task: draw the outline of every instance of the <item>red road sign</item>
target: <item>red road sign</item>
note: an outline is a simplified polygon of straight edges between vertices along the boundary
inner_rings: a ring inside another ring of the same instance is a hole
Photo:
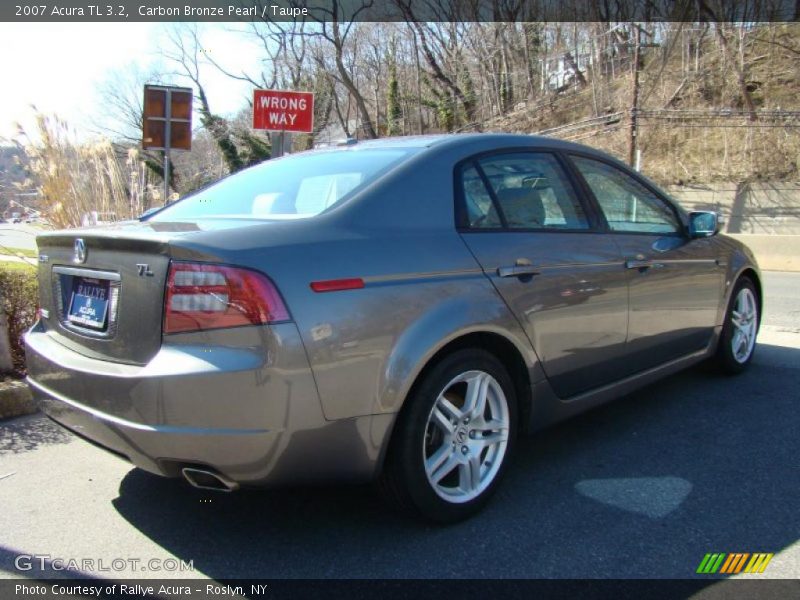
[[[257,129],[309,133],[313,132],[313,116],[314,94],[309,92],[302,92],[271,90],[254,90],[253,128]]]

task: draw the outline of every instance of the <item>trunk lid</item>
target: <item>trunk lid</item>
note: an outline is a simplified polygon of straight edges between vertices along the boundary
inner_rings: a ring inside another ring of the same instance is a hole
[[[102,228],[67,230],[43,234],[37,237],[40,256],[39,273],[40,307],[44,309],[42,322],[50,335],[60,343],[79,353],[98,359],[130,364],[146,364],[161,348],[164,295],[169,266],[177,248],[191,246],[191,241],[209,231],[253,225],[247,222],[215,221],[201,225],[189,222],[130,222]],[[196,259],[214,261],[216,257],[197,254]]]

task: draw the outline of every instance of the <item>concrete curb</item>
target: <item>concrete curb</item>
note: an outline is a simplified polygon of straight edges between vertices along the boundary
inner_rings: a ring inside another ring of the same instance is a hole
[[[4,419],[14,417],[36,413],[38,409],[33,400],[31,392],[27,384],[21,381],[9,381],[5,382],[0,382],[0,419]]]
[[[754,234],[724,234],[747,245],[754,253],[759,266],[763,270],[800,272],[800,235]]]

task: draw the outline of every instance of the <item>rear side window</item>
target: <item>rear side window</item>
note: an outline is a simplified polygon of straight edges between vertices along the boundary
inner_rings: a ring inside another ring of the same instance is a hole
[[[462,171],[463,194],[467,218],[470,227],[477,228],[499,228],[503,226],[491,196],[479,172],[473,165]]]
[[[344,201],[360,189],[401,162],[412,153],[415,149],[362,149],[296,154],[277,160],[269,160],[256,166],[230,176],[169,206],[150,219],[154,221],[169,221],[179,219],[217,218],[295,219],[312,217]]]
[[[574,156],[572,160],[590,187],[612,231],[647,233],[675,233],[681,230],[679,222],[671,207],[635,179],[618,168],[601,161]]]
[[[502,226],[512,229],[561,229],[572,230],[589,229],[589,224],[577,195],[564,174],[560,164],[552,155],[545,153],[511,153],[486,157],[477,160],[477,165],[462,171],[465,206],[470,226],[478,228]],[[485,176],[479,177],[479,170]]]

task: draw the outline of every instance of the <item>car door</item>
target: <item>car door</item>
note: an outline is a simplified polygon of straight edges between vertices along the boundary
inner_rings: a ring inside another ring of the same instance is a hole
[[[620,253],[610,236],[598,231],[595,217],[591,214],[568,178],[562,159],[551,153],[535,151],[510,151],[481,156],[463,163],[456,173],[458,223],[461,236],[525,330],[556,393],[566,398],[615,380],[620,375],[627,331],[627,283]]]
[[[621,250],[628,276],[629,294],[629,312],[626,362],[631,372],[641,371],[705,347],[709,342],[715,325],[724,272],[720,267],[716,247],[710,238],[691,239],[687,236],[679,213],[669,200],[634,174],[608,161],[589,156],[571,155],[572,162],[590,190],[611,234]]]

